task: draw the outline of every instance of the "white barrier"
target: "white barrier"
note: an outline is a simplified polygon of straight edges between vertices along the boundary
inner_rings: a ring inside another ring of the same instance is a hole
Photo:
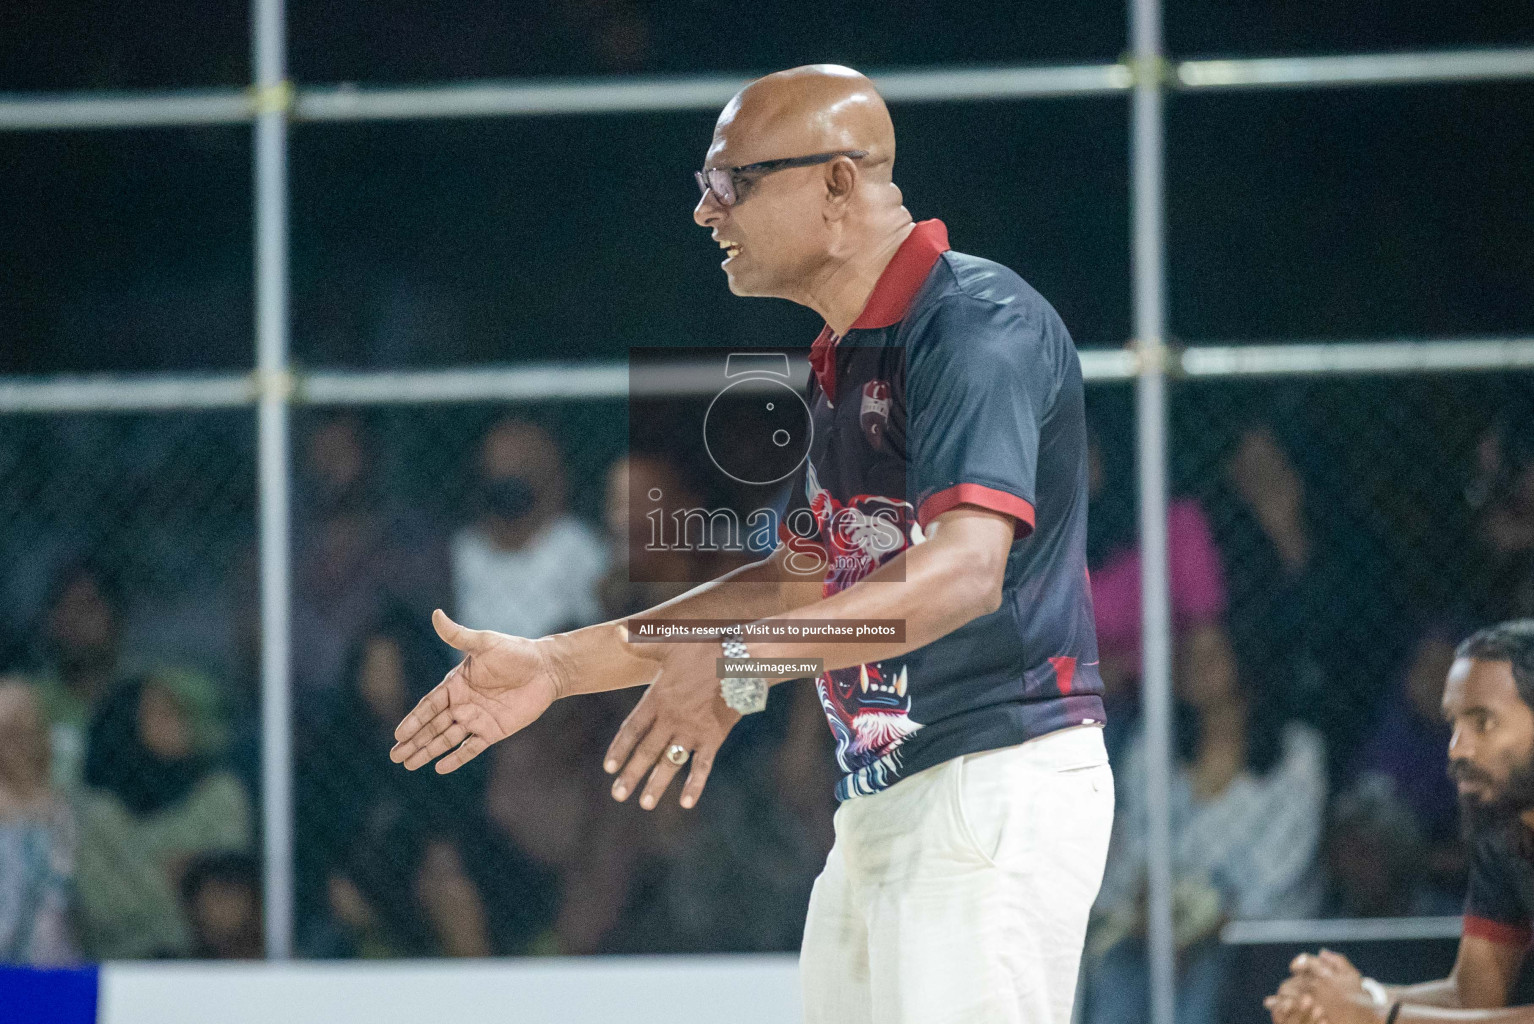
[[[242,963],[109,963],[102,968],[98,1024],[421,1024],[437,1020],[470,1021],[474,1024],[796,1024],[800,1019],[797,960],[792,954],[700,957],[538,958],[513,960]]]

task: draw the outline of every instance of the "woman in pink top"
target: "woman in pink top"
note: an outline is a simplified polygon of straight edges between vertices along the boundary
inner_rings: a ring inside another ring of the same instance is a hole
[[[1111,473],[1104,461],[1112,461],[1114,453],[1106,453],[1095,435],[1089,446],[1090,495],[1092,502],[1089,517],[1093,535],[1089,544],[1090,579],[1106,699],[1116,703],[1133,694],[1140,674],[1141,614],[1141,563],[1132,496],[1126,495],[1122,473]],[[1174,629],[1180,631],[1189,627],[1219,621],[1226,610],[1226,589],[1221,559],[1205,514],[1195,499],[1172,500],[1168,512],[1170,579]]]

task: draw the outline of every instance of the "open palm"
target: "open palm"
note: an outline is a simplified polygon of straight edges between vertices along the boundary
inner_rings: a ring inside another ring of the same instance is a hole
[[[397,744],[390,750],[390,759],[412,771],[440,757],[435,769],[440,775],[452,772],[493,744],[532,724],[557,697],[555,681],[542,649],[536,641],[487,630],[475,630],[460,626],[439,609],[433,613],[433,624],[440,638],[467,656],[407,714],[393,734]]]

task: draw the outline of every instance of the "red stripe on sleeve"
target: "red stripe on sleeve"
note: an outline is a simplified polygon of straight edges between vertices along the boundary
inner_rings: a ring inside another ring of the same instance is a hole
[[[1528,945],[1532,934],[1529,925],[1514,925],[1466,914],[1463,919],[1463,934],[1487,940],[1495,943],[1522,947]]]
[[[961,483],[933,494],[922,503],[917,513],[918,522],[924,530],[933,519],[961,504],[974,505],[1007,515],[1015,519],[1014,540],[1030,535],[1035,524],[1035,509],[1029,502],[1010,493],[971,483]]]

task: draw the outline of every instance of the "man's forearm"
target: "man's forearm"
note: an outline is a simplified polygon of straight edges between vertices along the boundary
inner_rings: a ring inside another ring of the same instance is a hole
[[[787,567],[787,549],[780,547],[767,557],[738,568],[715,579],[703,583],[676,597],[631,616],[635,619],[655,618],[676,619],[728,619],[747,622],[782,612],[817,599],[820,594],[821,578],[793,574]]]
[[[729,619],[747,622],[776,614],[818,596],[819,582],[789,573],[784,563],[784,549],[780,548],[769,557],[741,567],[628,618]],[[544,638],[561,696],[610,690],[648,684],[655,679],[665,644],[629,642],[625,625],[628,619],[618,619]]]
[[[854,585],[830,597],[767,617],[768,624],[774,619],[901,620],[905,626],[903,639],[848,642],[804,641],[764,641],[748,643],[754,659],[822,659],[826,671],[892,658],[926,645],[997,607],[1006,555],[1006,545],[973,545],[962,532],[976,526],[952,523],[926,543],[909,548]],[[1001,522],[1010,539],[1010,519]]]
[[[728,619],[746,622],[790,618],[867,620],[896,618],[905,622],[903,640],[808,644],[760,641],[749,644],[753,658],[823,659],[826,671],[889,658],[924,646],[997,607],[1012,529],[1011,519],[958,509],[938,518],[925,543],[909,548],[848,589],[822,601],[820,578],[792,571],[790,550],[782,545],[766,559],[744,566],[630,618]],[[623,620],[616,620],[545,638],[560,696],[643,685],[654,681],[670,643],[630,643]]]
[[[1409,985],[1388,985],[1384,986],[1389,1003],[1400,1002],[1416,1006],[1450,1008],[1457,1009],[1463,1007],[1457,985],[1452,977]]]

